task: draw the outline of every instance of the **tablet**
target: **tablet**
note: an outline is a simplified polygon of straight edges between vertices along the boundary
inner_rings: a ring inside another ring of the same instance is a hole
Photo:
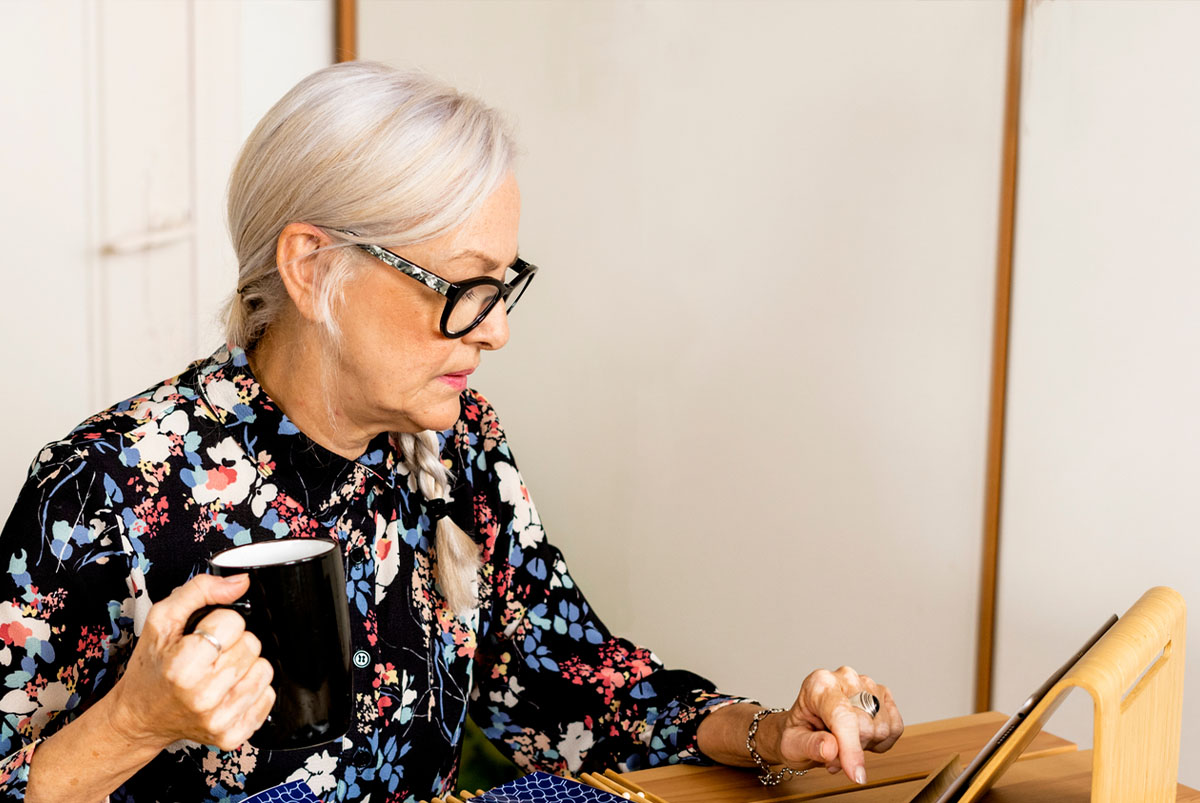
[[[936,803],[954,803],[959,800],[970,785],[989,765],[1001,746],[1006,742],[1047,694],[1087,652],[1119,619],[1114,614],[1103,625],[1073,656],[1036,689],[1004,725],[1000,729],[938,799]],[[1023,736],[1030,741],[1041,727],[1037,726]]]

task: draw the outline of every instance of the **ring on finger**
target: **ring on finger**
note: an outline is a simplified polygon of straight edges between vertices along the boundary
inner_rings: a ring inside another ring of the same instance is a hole
[[[217,658],[223,653],[223,645],[217,638],[210,633],[197,627],[192,634],[199,636],[213,646],[217,651]]]
[[[867,691],[862,691],[850,697],[850,705],[863,711],[869,715],[873,720],[880,710],[880,702],[877,696]]]

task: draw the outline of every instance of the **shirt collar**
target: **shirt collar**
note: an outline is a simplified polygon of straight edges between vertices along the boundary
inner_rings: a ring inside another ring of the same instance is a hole
[[[373,475],[389,485],[394,482],[398,456],[387,433],[381,433],[371,440],[363,454],[356,460],[350,460],[325,448],[300,431],[255,379],[244,350],[238,347],[221,348],[200,365],[198,387],[213,416],[230,434],[257,466],[260,474],[270,479],[303,505],[311,515],[320,515],[330,503],[359,495],[353,489],[362,487],[364,478]]]

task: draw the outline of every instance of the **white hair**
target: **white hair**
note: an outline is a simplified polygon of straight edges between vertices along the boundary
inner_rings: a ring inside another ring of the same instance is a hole
[[[246,140],[230,178],[227,219],[239,266],[237,290],[227,303],[226,332],[228,343],[252,351],[269,327],[292,307],[276,264],[276,243],[286,224],[303,221],[331,232],[354,231],[354,235],[338,234],[339,243],[321,250],[324,269],[318,275],[316,311],[331,345],[337,346],[339,332],[337,321],[345,283],[365,261],[344,248],[357,242],[399,247],[439,237],[463,223],[495,191],[512,169],[516,149],[509,129],[497,111],[422,72],[400,70],[373,62],[345,62],[317,71],[300,82],[272,107]],[[453,610],[464,616],[477,605],[478,547],[447,515],[438,521],[434,552],[437,584]],[[437,451],[437,435],[429,431],[393,437],[422,495],[431,500],[447,498],[451,479]]]

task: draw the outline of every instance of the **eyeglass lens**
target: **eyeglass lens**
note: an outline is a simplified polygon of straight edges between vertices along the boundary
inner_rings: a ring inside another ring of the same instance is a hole
[[[470,288],[458,296],[447,320],[447,330],[453,336],[464,332],[481,322],[495,302],[500,292],[499,288],[492,285],[480,285]],[[506,300],[506,310],[511,310],[529,283],[527,275],[517,285],[513,286]]]

